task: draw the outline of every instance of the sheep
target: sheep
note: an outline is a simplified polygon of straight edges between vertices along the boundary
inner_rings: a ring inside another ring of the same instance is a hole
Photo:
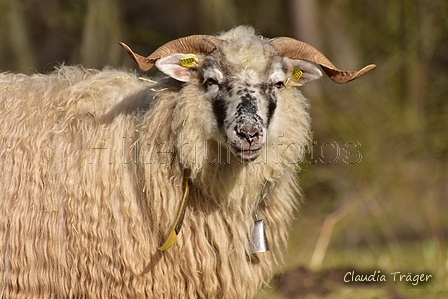
[[[0,166],[2,170],[0,212],[0,298],[251,298],[270,278],[276,266],[281,264],[290,224],[301,194],[297,181],[297,173],[309,142],[310,119],[307,101],[296,87],[317,79],[323,75],[316,64],[336,83],[352,81],[375,66],[370,65],[358,72],[340,71],[318,51],[305,43],[286,37],[267,39],[257,35],[252,27],[240,26],[216,36],[191,36],[168,42],[146,58],[136,54],[126,44],[121,44],[144,72],[154,65],[163,73],[154,80],[139,76],[135,73],[111,69],[87,70],[81,67],[63,66],[46,75],[0,74],[1,105],[0,110]],[[260,230],[261,246],[252,231],[263,218],[264,228]]]

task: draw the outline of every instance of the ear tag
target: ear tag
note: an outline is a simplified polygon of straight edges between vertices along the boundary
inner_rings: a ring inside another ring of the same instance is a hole
[[[252,234],[252,242],[250,246],[251,251],[253,254],[258,253],[269,251],[269,247],[267,241],[264,226],[264,219],[259,220],[257,216],[255,215],[256,219],[254,223],[254,228]]]
[[[298,82],[302,76],[303,72],[299,69],[294,69],[292,73],[292,78],[294,82]]]
[[[193,54],[191,54],[192,56],[179,59],[179,62],[181,66],[189,68],[193,68],[198,66],[198,64],[195,58],[195,55]]]

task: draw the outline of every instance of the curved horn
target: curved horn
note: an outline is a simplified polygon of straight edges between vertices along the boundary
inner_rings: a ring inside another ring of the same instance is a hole
[[[337,68],[319,51],[310,45],[292,38],[286,37],[279,37],[277,38],[273,38],[267,42],[274,47],[278,53],[286,57],[296,59],[300,59],[319,64],[330,79],[335,82],[341,84],[349,82],[360,77],[360,76],[376,67],[373,63],[356,72],[350,71],[342,71]]]
[[[137,64],[142,71],[147,71],[152,68],[157,60],[161,58],[165,57],[171,54],[178,53],[190,54],[208,53],[214,50],[216,46],[222,42],[222,40],[213,36],[203,35],[193,35],[191,36],[185,37],[173,40],[163,45],[156,50],[148,57],[144,57],[140,55],[135,53],[125,44],[121,42],[119,44],[126,50],[129,55]]]

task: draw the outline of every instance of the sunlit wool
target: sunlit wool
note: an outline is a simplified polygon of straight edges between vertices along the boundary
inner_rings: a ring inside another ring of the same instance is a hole
[[[107,69],[100,71],[64,66],[55,72],[45,75],[0,74],[0,168],[2,172],[0,183],[0,296],[4,298],[251,298],[272,274],[273,267],[281,262],[288,231],[300,193],[297,183],[298,162],[303,156],[309,137],[310,120],[306,109],[308,104],[297,89],[288,87],[283,89],[268,132],[268,139],[261,155],[252,162],[242,161],[229,154],[226,146],[213,141],[212,134],[216,134],[214,116],[210,102],[205,97],[203,84],[198,77],[181,86],[177,81],[161,78],[158,83],[152,83],[127,72]],[[183,227],[173,247],[163,253],[156,250],[164,241],[175,219],[183,193],[182,181],[185,168],[190,172],[190,190]],[[266,221],[266,233],[271,249],[254,257],[249,248],[254,212]],[[260,43],[251,47],[251,65],[267,63],[272,53]],[[256,43],[260,39],[245,29],[221,37],[239,40],[241,47]],[[229,61],[239,61],[242,57],[227,57]]]

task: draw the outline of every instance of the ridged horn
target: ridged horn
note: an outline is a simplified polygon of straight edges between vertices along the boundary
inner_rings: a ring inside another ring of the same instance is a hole
[[[222,40],[213,36],[205,35],[193,35],[173,40],[165,44],[160,47],[147,57],[142,56],[133,52],[126,44],[119,42],[120,45],[126,50],[129,55],[137,64],[142,71],[147,71],[152,68],[157,60],[167,56],[171,54],[178,53],[191,54],[208,53],[214,50],[216,46],[222,42]]]
[[[346,83],[356,79],[377,66],[373,64],[371,64],[358,71],[342,71],[337,68],[319,51],[310,45],[292,38],[286,37],[280,37],[274,38],[267,42],[274,47],[279,54],[288,58],[305,60],[320,65],[328,77],[333,81],[340,84]]]

